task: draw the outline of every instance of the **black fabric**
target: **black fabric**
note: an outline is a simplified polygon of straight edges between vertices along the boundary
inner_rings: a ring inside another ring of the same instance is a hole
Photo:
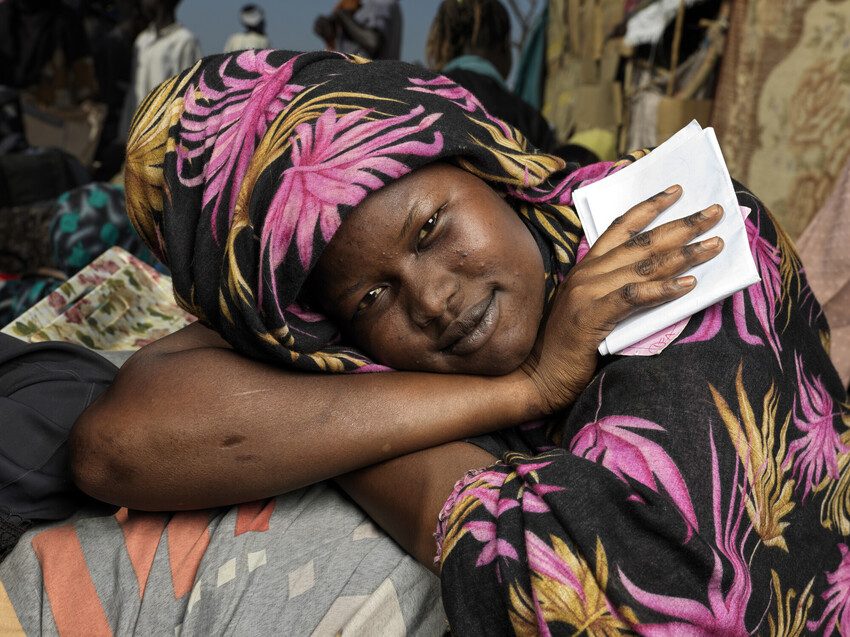
[[[54,198],[67,191],[91,181],[90,177],[84,167],[72,156],[58,149],[46,148],[20,153],[14,153],[0,156],[0,207],[21,206]]]
[[[17,539],[14,535],[23,531],[30,522],[58,520],[69,516],[88,499],[74,487],[71,479],[67,443],[72,426],[81,413],[111,384],[117,368],[98,355],[77,345],[56,342],[28,343],[0,333],[0,543],[0,555],[9,550]]]
[[[74,10],[59,0],[7,0],[0,3],[0,84],[23,88],[36,84],[40,81],[43,69],[52,58],[57,48],[61,49],[67,65],[89,54],[87,40],[81,20]]]
[[[532,145],[544,152],[553,152],[558,144],[548,123],[539,112],[518,96],[505,89],[494,79],[472,71],[456,69],[443,73],[477,97],[491,115],[500,119],[520,130]]]

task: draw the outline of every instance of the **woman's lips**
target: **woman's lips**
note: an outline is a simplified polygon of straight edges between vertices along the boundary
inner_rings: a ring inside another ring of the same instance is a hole
[[[467,310],[452,323],[445,331],[441,339],[442,343],[448,343],[441,349],[455,355],[468,355],[479,349],[490,337],[494,331],[497,323],[499,314],[498,305],[495,300],[495,290],[490,295]]]

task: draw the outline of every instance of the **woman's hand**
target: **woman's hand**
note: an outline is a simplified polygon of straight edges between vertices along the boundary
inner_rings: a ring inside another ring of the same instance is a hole
[[[722,206],[716,205],[679,220],[669,222],[649,231],[643,231],[658,215],[679,199],[682,188],[674,186],[633,207],[613,223],[600,237],[581,262],[574,266],[557,290],[541,329],[533,351],[521,368],[532,382],[544,413],[552,413],[569,405],[587,385],[596,369],[598,346],[618,323],[636,311],[665,303],[687,294],[697,284],[694,276],[677,276],[687,270],[714,257],[722,250],[723,242],[718,236],[696,243],[690,243],[714,226],[722,217]]]

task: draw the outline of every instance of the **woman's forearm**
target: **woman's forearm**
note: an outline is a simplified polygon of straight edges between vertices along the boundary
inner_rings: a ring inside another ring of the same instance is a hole
[[[218,506],[270,496],[420,450],[521,422],[537,415],[526,383],[518,377],[479,377],[414,373],[315,375],[288,372],[244,358],[210,340],[210,331],[198,326],[184,335],[142,351],[126,364],[109,390],[83,414],[72,432],[71,446],[75,479],[83,490],[102,500],[141,509],[180,509]]]
[[[497,461],[492,455],[470,443],[454,442],[410,454],[338,477],[337,482],[395,541],[427,568],[434,569],[433,559],[436,547],[433,535],[440,511],[458,479],[462,478],[467,471],[488,466]]]

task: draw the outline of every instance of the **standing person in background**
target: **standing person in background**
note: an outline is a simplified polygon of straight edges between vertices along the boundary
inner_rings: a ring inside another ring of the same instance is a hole
[[[511,70],[510,19],[508,12],[499,0],[444,0],[440,5],[430,28],[426,45],[426,58],[430,68],[445,75],[468,90],[479,99],[488,112],[518,128],[535,147],[545,152],[552,152],[556,144],[551,128],[539,112],[510,90],[505,81]]]
[[[314,32],[325,41],[327,49],[367,57],[374,60],[385,59],[400,59],[402,20],[401,11],[398,0],[340,0],[330,16],[319,16],[314,23]]]
[[[95,70],[100,91],[99,101],[108,107],[99,144],[95,156],[93,175],[94,181],[108,181],[119,171],[123,162],[125,140],[122,133],[122,119],[124,115],[124,105],[132,91],[133,57],[134,41],[147,24],[141,13],[139,3],[133,0],[89,2],[86,22]]]
[[[249,49],[262,49],[270,47],[270,42],[265,32],[265,16],[262,8],[253,4],[248,4],[243,6],[240,12],[240,20],[246,31],[232,34],[227,40],[224,47],[224,53]]]
[[[189,67],[201,58],[201,49],[197,38],[191,31],[176,21],[176,10],[180,0],[142,0],[141,8],[144,19],[148,21],[148,27],[135,38],[134,51],[132,90],[128,92],[122,129],[126,133],[133,113],[147,94],[165,80]]]

